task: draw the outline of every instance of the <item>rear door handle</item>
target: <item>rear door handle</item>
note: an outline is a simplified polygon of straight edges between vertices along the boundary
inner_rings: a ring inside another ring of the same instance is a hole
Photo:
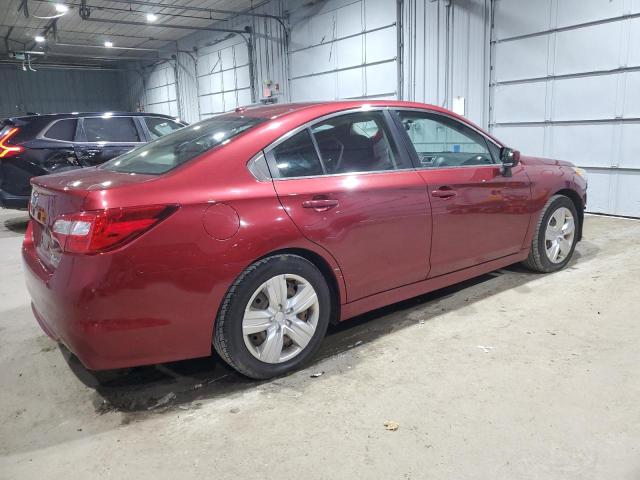
[[[335,207],[339,204],[338,200],[332,199],[315,199],[302,202],[302,208],[312,208],[318,211],[325,211]]]
[[[432,193],[431,193],[433,197],[441,198],[445,199],[454,197],[458,194],[455,190],[450,187],[441,187],[440,189],[432,191]]]

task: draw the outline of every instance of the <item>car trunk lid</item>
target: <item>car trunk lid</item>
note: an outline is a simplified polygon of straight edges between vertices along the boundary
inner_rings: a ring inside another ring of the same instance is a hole
[[[133,175],[114,172],[93,168],[89,168],[33,178],[32,180],[32,192],[29,209],[29,213],[32,220],[33,241],[39,258],[49,270],[54,270],[59,264],[63,254],[62,249],[52,232],[54,221],[61,215],[81,212],[86,209],[86,199],[92,193],[117,188],[148,181],[158,177],[150,175]]]

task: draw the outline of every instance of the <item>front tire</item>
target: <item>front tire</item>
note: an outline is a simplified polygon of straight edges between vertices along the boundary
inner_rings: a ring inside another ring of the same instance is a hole
[[[578,236],[579,219],[575,205],[569,198],[563,195],[554,195],[548,201],[544,207],[533,238],[530,252],[528,258],[522,263],[528,268],[537,272],[548,273],[562,269],[568,264],[574,252]]]
[[[322,273],[311,262],[300,256],[286,254],[269,257],[258,261],[248,267],[232,285],[224,299],[215,324],[213,344],[216,351],[226,363],[244,375],[256,379],[266,379],[287,373],[301,366],[316,352],[328,327],[332,305],[330,290]]]

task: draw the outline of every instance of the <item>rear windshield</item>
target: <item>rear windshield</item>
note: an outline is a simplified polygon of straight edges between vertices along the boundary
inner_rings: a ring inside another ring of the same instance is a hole
[[[224,115],[205,120],[176,131],[104,163],[101,168],[116,172],[146,174],[162,174],[169,171],[211,149],[226,142],[237,135],[267,120],[263,118],[257,118],[235,115]]]

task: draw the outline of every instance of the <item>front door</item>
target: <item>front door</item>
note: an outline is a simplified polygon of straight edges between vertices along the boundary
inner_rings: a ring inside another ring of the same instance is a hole
[[[339,264],[347,286],[347,297],[350,302],[370,295],[425,279],[429,270],[430,219],[426,186],[420,175],[413,169],[409,158],[398,150],[387,125],[385,115],[380,111],[367,111],[337,116],[313,125],[266,152],[277,193],[285,210],[307,238],[330,252]]]
[[[479,133],[459,121],[447,116],[433,113],[406,110],[397,112],[402,126],[415,150],[420,174],[428,186],[433,218],[433,228],[430,277],[441,275],[516,253],[522,249],[530,218],[530,182],[522,166],[513,167],[511,177],[502,175],[498,157],[499,147]]]

